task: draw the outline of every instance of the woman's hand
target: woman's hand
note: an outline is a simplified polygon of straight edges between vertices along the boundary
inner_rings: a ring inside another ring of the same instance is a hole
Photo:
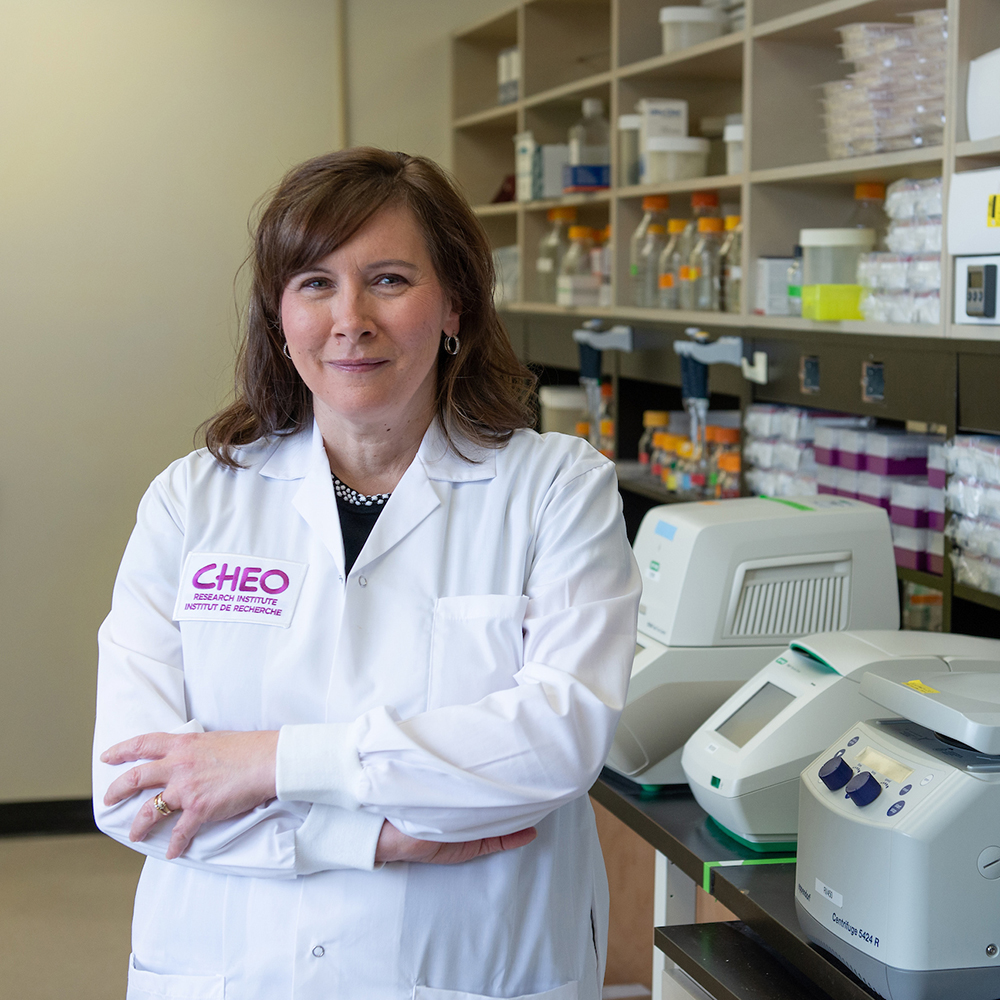
[[[383,824],[376,850],[375,863],[400,861],[437,864],[459,864],[481,856],[522,847],[533,841],[537,835],[535,828],[528,828],[508,835],[464,842],[450,843],[440,843],[412,838],[402,833],[387,820]]]
[[[152,733],[130,739],[108,749],[101,756],[102,762],[113,765],[140,760],[145,762],[121,775],[110,785],[104,798],[105,805],[111,806],[146,789],[163,789],[161,801],[172,812],[178,813],[166,854],[167,860],[180,857],[203,822],[224,820],[247,812],[276,797],[275,776],[278,731],[221,732],[181,734]],[[165,815],[157,811],[154,797],[147,800],[138,811],[130,831],[132,842],[142,841]]]

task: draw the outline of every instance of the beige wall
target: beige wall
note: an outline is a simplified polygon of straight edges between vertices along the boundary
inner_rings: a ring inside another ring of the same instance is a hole
[[[449,119],[450,113],[450,34],[514,6],[511,0],[345,0],[348,140],[353,145],[374,145],[429,157],[450,167]]]
[[[252,204],[291,164],[336,145],[339,134],[338,4],[333,0],[177,0],[166,3],[101,0],[5,0],[0,11],[0,322],[0,392],[6,431],[0,439],[0,801],[88,796],[97,627],[109,606],[112,581],[142,490],[163,466],[190,449],[194,430],[228,393],[234,331],[233,276],[246,250],[246,220]]]

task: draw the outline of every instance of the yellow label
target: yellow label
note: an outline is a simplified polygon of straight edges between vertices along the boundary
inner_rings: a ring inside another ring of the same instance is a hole
[[[928,694],[941,693],[936,689],[935,689],[926,685],[921,681],[917,679],[905,682],[905,686],[909,687],[923,694]]]
[[[679,276],[681,281],[695,281],[699,277],[700,271],[698,267],[682,266],[680,269]]]
[[[674,277],[672,273],[668,272],[659,275],[659,287],[663,289],[668,289],[673,287],[674,283]]]
[[[1000,228],[1000,195],[995,194],[988,197],[987,227]]]

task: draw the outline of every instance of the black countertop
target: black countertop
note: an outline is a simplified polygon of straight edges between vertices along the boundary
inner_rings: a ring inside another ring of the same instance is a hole
[[[655,929],[655,944],[719,1000],[829,1000],[871,1000],[878,997],[834,957],[810,944],[799,928],[794,906],[795,860],[774,861],[788,854],[771,856],[754,852],[730,838],[710,820],[685,786],[650,796],[605,768],[590,795],[740,918],[738,923],[685,925]]]

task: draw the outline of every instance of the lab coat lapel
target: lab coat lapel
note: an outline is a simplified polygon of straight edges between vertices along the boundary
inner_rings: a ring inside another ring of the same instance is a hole
[[[462,451],[474,460],[468,463],[458,456],[449,445],[436,418],[424,436],[416,457],[404,474],[375,524],[356,561],[355,569],[359,569],[383,555],[405,538],[429,515],[447,501],[453,482],[491,479],[495,477],[495,452],[462,441]]]
[[[342,577],[344,573],[344,546],[328,458],[318,426],[314,423],[307,455],[302,455],[299,460],[300,472],[305,471],[304,479],[292,502],[294,506],[330,552]],[[267,465],[261,474],[266,474]]]

